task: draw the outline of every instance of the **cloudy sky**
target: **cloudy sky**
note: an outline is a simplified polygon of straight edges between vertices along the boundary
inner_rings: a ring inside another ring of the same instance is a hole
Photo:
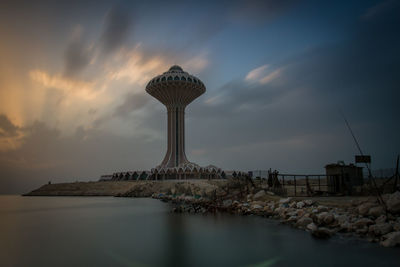
[[[400,98],[400,1],[393,0],[375,1],[199,1],[12,1],[2,0],[0,9],[0,193],[23,193],[46,182],[97,180],[102,174],[135,169],[149,169],[161,163],[166,150],[166,111],[164,106],[145,93],[146,82],[176,63],[203,81],[207,88],[206,92],[186,109],[186,152],[188,159],[201,165],[213,164],[225,169],[251,170],[272,168],[284,173],[324,173],[323,165],[341,160],[352,162],[357,151],[341,113],[347,117],[365,153],[372,155],[372,169],[393,167],[400,148],[399,130]]]

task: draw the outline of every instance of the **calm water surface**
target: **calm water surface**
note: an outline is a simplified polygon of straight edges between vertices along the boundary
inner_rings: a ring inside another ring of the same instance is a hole
[[[327,241],[313,239],[308,233],[279,224],[275,221],[253,216],[245,217],[226,215],[205,215],[171,214],[169,205],[153,199],[116,198],[108,197],[36,197],[0,196],[0,266],[400,266],[400,248],[389,249],[365,242],[335,237]]]

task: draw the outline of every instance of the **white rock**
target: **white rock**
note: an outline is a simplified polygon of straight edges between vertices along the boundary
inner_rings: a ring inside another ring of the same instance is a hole
[[[318,213],[318,209],[312,209],[312,211],[311,212],[315,214],[316,213]]]
[[[299,209],[303,208],[305,205],[305,203],[301,201],[299,202],[297,202],[296,207]]]
[[[282,204],[287,204],[293,199],[290,197],[286,198],[283,198],[279,200],[279,203]]]
[[[253,197],[254,200],[258,200],[263,198],[263,196],[264,198],[266,194],[264,190],[261,190],[257,192]]]
[[[287,212],[287,215],[290,216],[297,216],[297,211],[295,210],[289,210],[291,211]]]
[[[252,205],[251,208],[253,210],[259,210],[263,209],[263,206],[262,206],[258,204],[254,204],[256,205]]]
[[[318,228],[315,223],[311,222],[313,223],[308,224],[306,227],[306,229],[312,232],[316,230]]]

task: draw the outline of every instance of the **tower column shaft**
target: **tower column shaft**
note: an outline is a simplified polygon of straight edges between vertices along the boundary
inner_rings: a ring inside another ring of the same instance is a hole
[[[185,152],[185,133],[184,116],[185,106],[167,106],[168,122],[168,141],[167,152],[162,163],[163,166],[170,167],[176,167],[181,164],[188,162]]]

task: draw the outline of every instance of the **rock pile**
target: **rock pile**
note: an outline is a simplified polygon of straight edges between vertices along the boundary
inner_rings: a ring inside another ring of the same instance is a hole
[[[337,233],[351,233],[364,238],[372,242],[378,242],[383,246],[389,247],[396,246],[400,246],[400,191],[390,195],[383,195],[387,205],[387,210],[373,198],[363,201],[354,201],[350,207],[333,207],[321,205],[313,201],[313,199],[297,200],[293,198],[279,198],[275,196],[271,200],[271,195],[264,190],[260,191],[253,195],[251,193],[242,199],[239,198],[237,193],[233,192],[229,195],[216,189],[212,194],[193,195],[159,194],[153,194],[153,197],[173,202],[177,205],[173,211],[178,212],[203,213],[221,211],[244,215],[257,215],[271,218],[278,219],[283,223],[291,225],[309,232],[316,238],[328,238]],[[226,197],[224,198],[214,198],[219,195]]]

